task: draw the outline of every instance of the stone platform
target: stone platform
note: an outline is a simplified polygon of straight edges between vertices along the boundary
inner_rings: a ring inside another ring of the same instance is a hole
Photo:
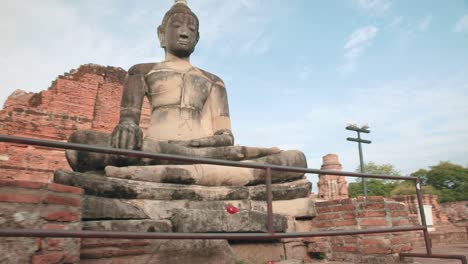
[[[78,187],[84,189],[82,218],[84,230],[195,233],[238,233],[267,232],[266,223],[267,219],[266,186],[262,184],[251,186],[208,186],[153,182],[107,176],[105,172],[96,172],[80,173],[61,170],[55,172],[54,182]],[[233,263],[243,261],[265,262],[271,260],[278,261],[288,259],[308,259],[306,245],[298,240],[282,240],[257,243],[221,240],[217,241],[187,240],[144,240],[134,241],[118,239],[84,239],[82,243],[81,256],[81,263],[113,263],[131,261],[137,263]],[[273,196],[274,226],[275,232],[283,232],[310,231],[310,219],[316,215],[314,203],[309,197],[312,183],[303,178],[285,182],[272,184]],[[239,211],[229,213],[227,207],[235,207]],[[262,248],[267,249],[263,255],[258,253]]]

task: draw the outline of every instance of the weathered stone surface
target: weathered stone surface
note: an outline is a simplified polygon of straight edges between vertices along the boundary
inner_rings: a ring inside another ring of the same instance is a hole
[[[235,253],[237,258],[237,261],[241,263],[266,263],[269,261],[273,261],[276,263],[286,258],[283,243],[237,243],[233,244],[230,244]]]
[[[249,184],[253,179],[253,175],[250,173],[251,169],[245,168],[230,167],[204,164],[195,164],[191,165],[166,165],[144,166],[136,166],[120,167],[108,166],[105,168],[106,176],[127,179],[152,182],[163,183],[194,184],[208,186],[243,186]]]
[[[293,216],[299,218],[308,218],[312,217],[316,215],[315,207],[315,203],[309,198],[297,198],[299,199],[285,200],[281,200],[273,201],[272,206],[273,204],[273,212],[279,214],[289,216]],[[260,201],[251,201],[251,205],[253,210],[264,212],[268,211],[267,210],[267,206],[266,202]]]
[[[307,179],[302,179],[304,180],[300,180],[279,184],[272,184],[273,200],[287,200],[301,198],[310,196],[312,185]],[[258,185],[249,187],[249,198],[252,200],[266,200],[266,189],[265,185]]]
[[[102,231],[115,231],[138,232],[171,232],[172,227],[170,222],[166,220],[157,220],[148,219],[144,220],[109,220],[91,221],[87,221],[83,222],[83,230]]]
[[[162,200],[152,200],[136,199],[134,200],[128,200],[129,203],[143,210],[145,214],[149,216],[152,219],[168,219],[172,217],[174,213],[174,210],[187,208],[188,200],[175,200],[171,201],[167,200],[166,201]]]
[[[202,201],[225,200],[266,200],[265,189],[265,185],[251,186],[229,186],[211,187],[194,185],[188,186],[187,185],[143,182],[106,177],[99,174],[68,172],[60,170],[55,173],[54,182],[84,188],[85,194],[112,198],[135,199],[170,200],[187,200]],[[272,185],[273,195],[273,200],[286,200],[306,197],[310,194],[311,184],[307,179],[297,181]]]
[[[81,230],[81,216],[80,207],[82,190],[77,188],[50,183],[4,180],[0,180],[0,229],[28,229]],[[78,263],[80,238],[33,238],[11,237],[2,237],[0,240],[0,263]]]
[[[130,204],[124,200],[120,199],[113,199],[101,197],[91,196],[85,196],[83,200],[82,209],[82,219],[86,220],[99,219],[144,219],[149,218],[142,210],[135,206]]]
[[[302,260],[292,259],[288,259],[290,260],[285,260],[275,263],[278,264],[304,264],[304,261]]]
[[[105,171],[107,176],[112,177],[152,182],[163,183],[193,184],[207,186],[241,186],[261,184],[265,182],[265,170],[204,164],[192,164],[188,165],[165,165],[143,166],[130,166],[124,167],[106,166]],[[284,151],[253,160],[257,162],[281,165],[286,166],[298,166],[299,163],[303,167],[306,164],[305,157],[301,152],[295,151]],[[304,173],[272,171],[272,183],[278,183],[286,182],[304,178]],[[242,152],[251,149],[247,147],[233,146]],[[201,147],[198,151],[205,150]],[[169,153],[173,155],[179,153]],[[106,142],[109,140],[100,140]],[[200,154],[195,155],[200,157]]]
[[[171,220],[173,224],[173,228],[174,232],[193,232],[197,233],[212,232],[267,232],[266,222],[267,218],[265,213],[253,211],[240,211],[234,214],[229,214],[225,211],[215,210],[183,210],[183,209],[175,212]],[[277,232],[284,232],[287,228],[287,221],[284,216],[276,215],[274,217],[274,230]]]
[[[4,134],[62,141],[67,139],[74,131],[84,129],[91,129],[104,132],[111,132],[118,122],[120,101],[122,93],[122,85],[127,72],[121,68],[87,64],[81,66],[77,69],[58,77],[47,90],[36,93],[30,93],[18,90],[9,96],[0,112],[0,134]],[[0,178],[49,182],[55,170],[69,168],[63,150],[45,148],[6,143],[0,143]],[[144,128],[148,127],[149,119],[149,105],[145,99],[140,125]]]
[[[115,239],[83,239],[82,243],[81,254],[82,263],[129,263],[125,261],[133,263],[219,263],[233,264],[235,260],[234,254],[231,248],[227,242],[223,240],[137,240]],[[111,220],[107,221],[92,221],[84,222],[83,230],[104,231],[156,232],[171,232],[171,227],[170,222],[166,220],[161,221],[151,220]]]
[[[286,256],[286,259],[291,260],[299,260],[303,261],[297,263],[302,263],[305,261],[310,261],[310,256],[309,258],[307,250],[307,246],[305,243],[301,242],[290,242],[284,244]],[[297,262],[292,262],[295,263]]]
[[[168,219],[172,217],[174,213],[179,209],[190,209],[213,210],[225,210],[228,205],[232,205],[242,210],[251,210],[250,201],[245,200],[241,201],[236,200],[234,201],[229,200],[223,201],[199,201],[177,200],[170,201],[152,200],[134,199],[136,200],[128,200],[129,203],[137,207],[142,209],[151,219]]]
[[[107,177],[101,177],[91,174],[84,173],[84,174],[69,172],[57,171],[54,177],[54,181],[65,184],[75,186],[79,186],[84,189],[86,194],[114,198],[137,199],[172,200],[181,200],[185,199],[194,200],[240,200],[248,198],[248,189],[244,187],[214,187],[192,186],[172,184],[141,182]]]
[[[38,246],[37,239],[35,238],[1,237],[0,240],[0,263],[29,263],[32,255],[41,248]]]
[[[212,264],[235,264],[235,255],[232,249],[225,240],[156,240],[150,245],[151,249],[150,252],[154,253],[155,258],[152,263],[175,263]]]
[[[84,239],[82,243],[95,246],[94,248],[86,246],[81,251],[81,264],[110,264],[121,263],[144,264],[159,264],[163,263],[172,264],[186,263],[197,264],[235,264],[235,254],[227,242],[223,240],[146,240],[142,242],[135,243],[130,240],[124,241],[122,240],[108,239],[107,242]]]
[[[310,220],[295,220],[295,226],[296,232],[311,232],[312,230],[312,224]]]
[[[191,209],[212,210],[225,210],[228,205],[231,205],[236,207],[240,210],[251,210],[251,201],[247,200],[228,200],[224,201],[188,201],[187,204],[187,209]]]

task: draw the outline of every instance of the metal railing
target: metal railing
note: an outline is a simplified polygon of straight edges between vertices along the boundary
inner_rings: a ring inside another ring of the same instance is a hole
[[[63,149],[103,153],[126,156],[185,162],[257,169],[263,169],[267,172],[265,181],[267,196],[267,227],[268,233],[145,233],[141,232],[85,231],[52,230],[32,229],[0,229],[0,237],[64,237],[87,238],[111,238],[134,239],[226,239],[243,241],[264,240],[269,240],[287,238],[320,237],[398,232],[417,231],[423,231],[426,253],[400,253],[400,257],[415,257],[449,259],[458,259],[464,264],[468,264],[466,256],[460,255],[433,254],[423,206],[421,187],[421,183],[418,177],[406,176],[388,176],[358,173],[284,166],[247,162],[242,162],[183,156],[123,149],[54,141],[4,135],[0,135],[0,142],[5,142]],[[414,182],[416,191],[421,221],[421,226],[366,229],[367,230],[341,230],[314,232],[275,233],[273,226],[273,205],[272,178],[271,174],[273,170],[280,171],[347,176],[366,178],[401,180],[409,180]]]

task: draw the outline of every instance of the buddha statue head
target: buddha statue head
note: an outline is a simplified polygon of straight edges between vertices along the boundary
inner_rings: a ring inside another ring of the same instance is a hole
[[[199,21],[197,17],[187,5],[186,0],[176,0],[174,5],[168,10],[164,16],[161,24],[158,28],[158,35],[161,47],[165,49],[166,55],[169,54],[177,56],[177,57],[186,58],[192,54],[199,39]]]

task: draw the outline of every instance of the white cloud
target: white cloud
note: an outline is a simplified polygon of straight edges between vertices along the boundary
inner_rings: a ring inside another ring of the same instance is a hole
[[[298,78],[303,81],[308,79],[312,76],[314,69],[312,66],[313,65],[302,65],[298,72]]]
[[[295,72],[298,79],[298,80],[303,81],[309,80],[312,76],[316,69],[312,63],[311,58],[307,56],[302,55],[297,57],[295,63],[293,67]],[[287,91],[283,91],[288,93],[295,92],[289,90]]]
[[[321,164],[321,157],[328,153],[337,153],[345,171],[354,171],[359,163],[357,145],[345,140],[356,135],[345,129],[347,120],[356,120],[359,125],[369,121],[371,133],[365,135],[365,139],[372,140],[372,144],[363,146],[364,160],[392,164],[404,174],[408,174],[418,169],[437,164],[441,159],[464,165],[468,164],[468,109],[466,105],[468,98],[468,86],[466,81],[461,80],[444,80],[436,82],[426,80],[418,81],[401,81],[389,83],[373,83],[356,90],[344,100],[335,101],[331,104],[315,102],[313,106],[309,105],[302,108],[296,108],[293,116],[279,117],[285,105],[276,110],[272,108],[268,110],[269,115],[276,117],[269,119],[261,114],[259,119],[255,116],[244,115],[239,123],[234,123],[238,143],[248,145],[273,146],[278,145],[286,149],[299,149],[305,152],[310,168],[319,168]],[[296,98],[288,99],[297,101],[300,106],[302,94],[298,94]]]
[[[352,49],[364,45],[374,38],[377,34],[378,30],[379,29],[374,26],[366,26],[356,30],[350,35],[349,39],[345,45],[345,49]]]
[[[372,40],[376,37],[379,30],[376,26],[366,26],[357,29],[350,35],[344,47],[345,52],[344,56],[345,62],[337,68],[338,72],[343,75],[347,74],[355,70],[357,61],[364,53],[369,46]]]
[[[389,10],[391,6],[391,2],[386,0],[353,0],[354,4],[359,8],[363,10],[368,12],[373,15],[379,15],[384,13]]]
[[[375,88],[361,90],[356,97],[352,99],[352,104],[347,105],[345,111],[350,117],[356,117],[372,122],[372,129],[373,144],[367,146],[367,160],[372,160],[382,163],[388,162],[394,164],[399,168],[408,173],[419,168],[435,164],[441,159],[445,159],[462,164],[466,164],[468,151],[468,109],[465,104],[468,99],[466,83],[420,81],[420,82],[395,83],[379,85]]]
[[[276,1],[253,0],[231,1],[205,0],[207,1],[195,1],[190,4],[192,9],[199,16],[200,22],[200,33],[202,45],[201,49],[218,49],[221,55],[230,56],[235,53],[259,55],[269,51],[272,40],[270,36],[272,34],[267,29],[272,21],[272,16],[264,9],[274,8]]]
[[[399,28],[402,24],[404,20],[404,17],[402,16],[397,16],[399,17],[395,17],[389,24],[388,27],[392,29],[396,29]]]
[[[420,20],[416,27],[419,31],[426,31],[429,27],[432,21],[432,15],[426,15],[425,17]]]
[[[92,63],[117,66],[127,68],[137,62],[154,60],[162,57],[162,52],[158,50],[152,22],[141,22],[148,18],[151,14],[141,17],[138,26],[125,18],[133,17],[134,10],[128,9],[127,16],[109,19],[108,17],[114,10],[97,5],[87,11],[86,6],[77,4],[73,5],[67,2],[45,1],[38,3],[28,1],[18,0],[19,1],[5,3],[0,12],[3,38],[0,44],[4,60],[0,61],[0,70],[4,73],[0,77],[0,104],[2,104],[8,95],[16,89],[21,89],[35,92],[46,89],[57,76],[83,64]],[[104,19],[114,30],[105,29]],[[124,20],[129,23],[125,28],[120,25]]]
[[[0,108],[8,95],[17,89],[37,92],[46,89],[56,77],[64,72],[88,63],[117,66],[127,68],[136,63],[163,60],[164,52],[160,49],[156,34],[156,27],[161,21],[163,15],[173,1],[152,1],[142,2],[137,5],[128,5],[111,1],[100,1],[96,3],[90,1],[76,2],[46,1],[36,2],[18,0],[3,4],[0,10],[2,39],[0,43],[0,71],[4,74],[0,75]],[[224,1],[206,0],[204,1],[190,1],[190,6],[199,17],[201,22],[201,39],[195,55],[198,63],[205,60],[210,61],[208,54],[231,56],[236,53],[243,55],[258,55],[268,52],[272,41],[271,34],[267,29],[271,21],[270,16],[272,12],[259,12],[266,8],[277,8],[263,0]]]
[[[455,32],[468,32],[468,15],[465,15],[459,19],[455,26],[453,30]]]

